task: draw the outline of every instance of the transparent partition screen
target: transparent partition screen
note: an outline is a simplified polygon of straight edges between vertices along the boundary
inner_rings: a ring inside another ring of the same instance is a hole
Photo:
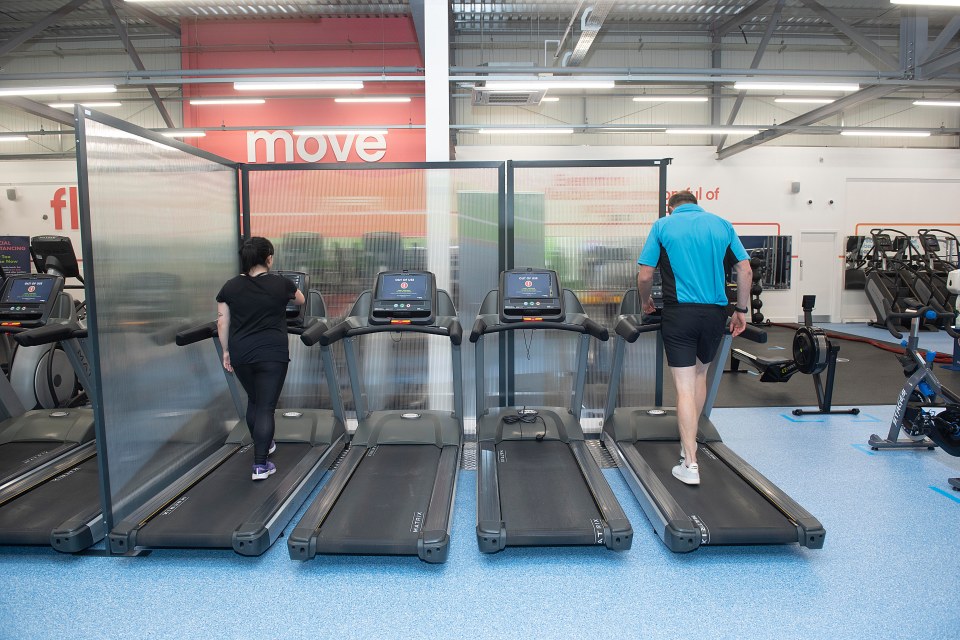
[[[144,137],[127,124],[121,129],[86,118],[79,150],[88,205],[82,213],[90,324],[95,329],[93,363],[99,370],[100,422],[97,435],[105,446],[113,523],[120,520],[222,443],[225,432],[238,419],[213,342],[209,340],[181,348],[174,342],[177,330],[215,320],[215,295],[226,280],[237,273],[238,194],[236,169]]]
[[[312,286],[325,297],[328,318],[342,318],[362,291],[373,288],[377,273],[386,270],[430,270],[436,275],[437,285],[451,295],[466,333],[473,324],[485,293],[496,287],[499,270],[499,221],[502,198],[503,166],[497,162],[479,166],[413,165],[408,168],[365,168],[245,167],[248,194],[249,234],[270,237],[276,248],[275,268],[307,272]],[[449,343],[439,338],[406,334],[382,334],[359,339],[360,360],[370,409],[427,408],[453,408]],[[292,363],[281,402],[325,406],[324,382],[318,364],[296,365],[298,355],[308,361],[311,352],[291,353]],[[473,414],[473,352],[468,342],[462,351],[467,416]],[[354,410],[340,347],[335,350],[339,381],[347,411]]]
[[[613,331],[623,291],[636,286],[637,258],[652,224],[659,218],[664,196],[661,175],[666,166],[660,161],[640,161],[634,165],[623,163],[586,163],[581,166],[550,166],[546,163],[512,163],[512,190],[507,193],[514,213],[513,264],[517,267],[545,267],[557,271],[562,287],[573,290],[591,318]],[[535,332],[538,335],[516,336],[514,347],[516,403],[568,406],[574,371],[577,336]],[[620,404],[635,406],[654,403],[656,339],[643,336],[627,352]],[[607,343],[594,342],[591,347],[582,417],[598,417],[602,414],[615,336]]]

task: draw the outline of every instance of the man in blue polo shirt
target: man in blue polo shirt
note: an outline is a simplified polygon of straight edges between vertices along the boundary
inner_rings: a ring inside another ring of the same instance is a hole
[[[654,305],[651,296],[654,269],[659,266],[662,281],[663,303],[661,332],[668,363],[677,391],[677,413],[681,443],[680,463],[672,469],[673,475],[685,484],[700,485],[696,437],[706,396],[706,377],[708,366],[718,349],[726,324],[725,260],[736,262],[737,302],[730,324],[732,335],[737,336],[745,329],[752,273],[748,255],[730,223],[698,206],[696,197],[687,190],[671,195],[668,204],[669,216],[655,221],[639,256],[638,291],[644,313],[653,313]]]

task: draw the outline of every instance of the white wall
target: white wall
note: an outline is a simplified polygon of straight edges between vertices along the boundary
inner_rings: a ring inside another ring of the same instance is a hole
[[[832,321],[861,321],[873,317],[862,291],[842,292],[843,238],[854,233],[858,223],[894,222],[908,232],[912,229],[903,224],[949,226],[960,233],[960,151],[951,150],[758,147],[718,162],[712,147],[587,147],[572,146],[526,147],[458,146],[456,160],[501,160],[674,158],[668,170],[668,189],[703,188],[703,192],[719,189],[717,200],[701,202],[706,208],[738,224],[737,230],[745,235],[777,234],[793,236],[794,255],[791,290],[763,292],[764,316],[774,321],[796,321],[800,313],[799,242],[802,231],[836,231],[838,237],[836,259],[832,264],[804,265],[804,277],[833,279],[840,298],[833,301]],[[800,193],[790,194],[791,182],[800,182]],[[829,307],[818,299],[818,315]],[[867,233],[870,225],[860,226],[860,234]]]

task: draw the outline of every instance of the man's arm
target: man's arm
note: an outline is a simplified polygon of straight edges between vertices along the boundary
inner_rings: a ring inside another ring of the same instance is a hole
[[[752,284],[752,270],[749,260],[742,260],[737,262],[735,266],[737,286],[737,301],[736,306],[740,308],[749,310],[750,306],[750,291]],[[744,331],[746,324],[746,312],[735,311],[731,319],[731,332],[733,336],[737,336]]]
[[[655,310],[655,307],[651,295],[655,268],[647,265],[640,265],[637,278],[638,299],[644,312],[651,313]]]

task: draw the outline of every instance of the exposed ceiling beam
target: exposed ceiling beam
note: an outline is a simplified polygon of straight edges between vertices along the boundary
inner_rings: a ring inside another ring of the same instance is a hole
[[[779,21],[785,0],[777,0],[777,3],[769,20],[764,34],[758,46],[751,64],[751,69],[755,69],[759,67],[760,63],[775,29]],[[733,125],[745,98],[746,91],[739,91],[733,106],[728,117],[727,125]],[[717,144],[717,152],[721,151],[726,141],[726,136],[721,136]]]
[[[417,37],[419,48],[421,55],[421,60],[426,64],[424,44],[425,40],[424,35],[424,29],[425,13],[424,0],[410,0],[409,3],[412,14],[412,17]]]
[[[71,0],[71,1],[30,26],[28,28],[0,44],[0,57],[4,56],[12,52],[49,27],[55,24],[62,18],[89,1],[90,0]]]
[[[760,13],[763,8],[770,0],[756,0],[753,3],[745,8],[740,12],[717,26],[714,30],[715,35],[721,37],[739,27]]]
[[[932,79],[944,74],[949,71],[955,70],[960,66],[960,49],[956,49],[952,51],[934,58],[922,66],[923,79]]]
[[[736,154],[791,133],[786,127],[801,127],[813,124],[844,110],[881,97],[888,95],[897,91],[897,87],[881,85],[876,85],[838,99],[834,102],[796,117],[782,124],[783,129],[766,130],[727,147],[717,153],[717,159],[722,160]]]
[[[153,24],[162,30],[177,38],[181,38],[181,31],[178,23],[174,21],[162,17],[142,7],[132,3],[124,3],[123,6],[124,11]]]
[[[884,50],[876,43],[861,33],[857,29],[846,23],[838,16],[815,0],[800,0],[804,5],[820,17],[828,22],[847,37],[872,59],[892,69],[900,68],[899,61]]]
[[[600,31],[607,16],[614,4],[613,0],[603,0],[586,7],[581,15],[581,33],[568,58],[564,56],[564,66],[578,66],[583,62]]]
[[[926,50],[924,59],[921,64],[925,64],[940,53],[960,31],[960,15],[953,17],[941,31],[934,41],[929,46]]]
[[[102,0],[102,4],[112,21],[120,37],[126,51],[138,70],[143,71],[147,70],[130,39],[126,29],[119,17],[114,6],[110,0]],[[175,126],[172,118],[154,86],[148,86],[147,89],[151,96],[162,118],[168,127],[172,128]]]
[[[75,121],[73,115],[68,112],[50,107],[45,104],[21,97],[1,97],[0,103],[27,113],[73,128],[75,127]]]
[[[928,30],[929,22],[926,15],[921,15],[914,11],[907,10],[902,12],[900,28],[899,49],[899,60],[900,68],[908,75],[911,71],[917,78],[922,74],[920,61],[929,40]]]

